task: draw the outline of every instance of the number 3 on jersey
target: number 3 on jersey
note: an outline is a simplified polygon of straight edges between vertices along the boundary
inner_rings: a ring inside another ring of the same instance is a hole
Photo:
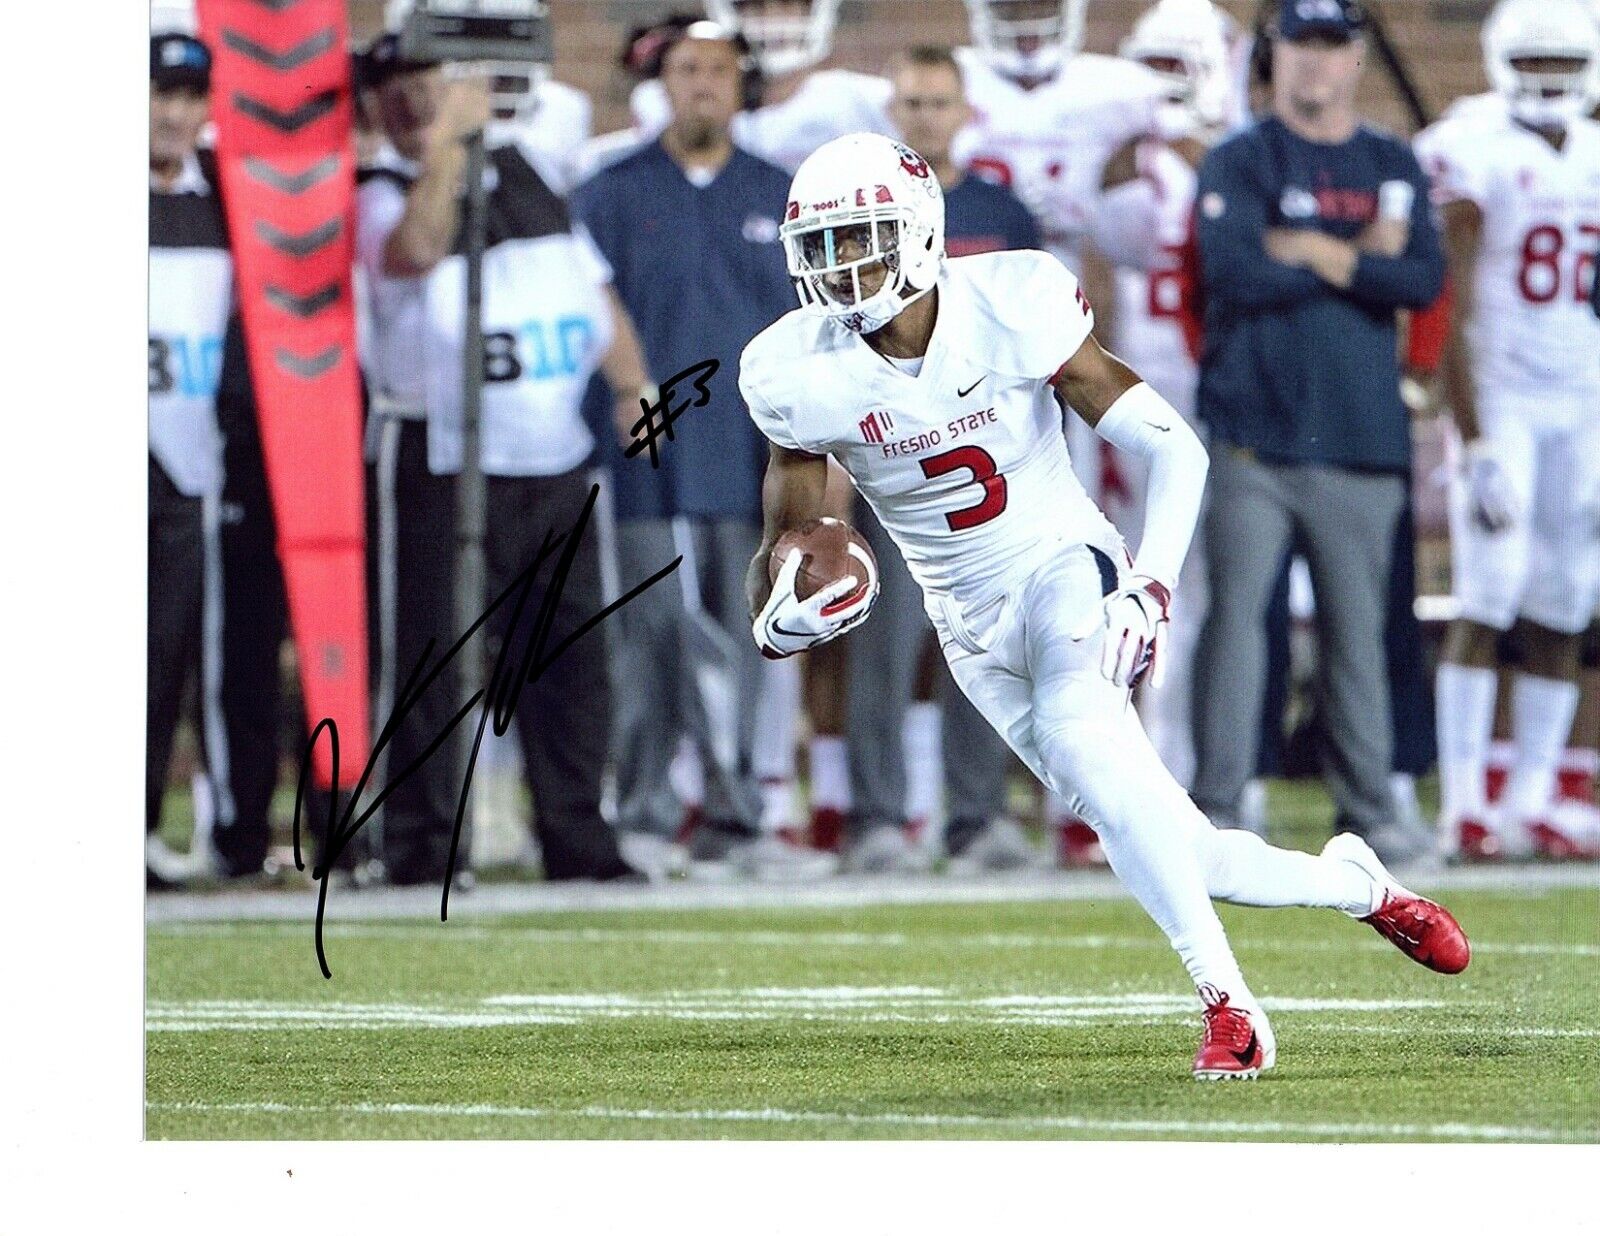
[[[933,479],[965,468],[972,473],[972,483],[982,486],[984,497],[977,503],[946,514],[948,528],[954,532],[964,531],[991,521],[1007,508],[1007,485],[1005,477],[997,472],[994,459],[986,449],[972,445],[967,445],[918,461],[925,478]]]

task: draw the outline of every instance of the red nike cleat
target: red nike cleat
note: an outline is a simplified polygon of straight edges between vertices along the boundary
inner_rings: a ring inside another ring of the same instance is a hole
[[[1339,833],[1324,845],[1322,855],[1355,864],[1373,881],[1376,908],[1365,915],[1352,915],[1374,928],[1413,961],[1437,972],[1456,975],[1465,969],[1470,959],[1470,945],[1464,932],[1452,914],[1443,907],[1402,887],[1363,839],[1352,833]]]
[[[1377,912],[1358,920],[1370,925],[1414,961],[1434,971],[1446,974],[1458,974],[1466,968],[1470,959],[1470,945],[1460,925],[1448,910],[1426,898],[1389,890]]]
[[[1274,1063],[1249,1011],[1232,1006],[1229,995],[1208,984],[1200,987],[1199,991],[1204,1004],[1202,1041],[1193,1063],[1193,1074],[1196,1080],[1207,1081],[1234,1079],[1252,1080]]]
[[[1556,796],[1557,800],[1591,804],[1597,804],[1595,777],[1594,771],[1588,768],[1569,767],[1559,769]]]

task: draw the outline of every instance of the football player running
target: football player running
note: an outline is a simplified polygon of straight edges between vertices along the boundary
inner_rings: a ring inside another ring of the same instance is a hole
[[[1586,117],[1600,98],[1600,34],[1578,0],[1502,0],[1485,25],[1483,39],[1489,77],[1503,106],[1464,109],[1417,137],[1418,157],[1434,178],[1455,291],[1450,340],[1441,366],[1444,388],[1464,450],[1450,505],[1457,618],[1448,632],[1437,679],[1437,718],[1441,773],[1441,829],[1462,857],[1482,858],[1571,849],[1548,821],[1558,767],[1578,707],[1581,640],[1600,594],[1600,330],[1588,303],[1600,242],[1600,126]],[[1496,700],[1496,639],[1522,617],[1527,658],[1512,687],[1513,770],[1496,810],[1485,801],[1485,774]]]
[[[1241,117],[1232,80],[1227,37],[1233,22],[1209,0],[1160,0],[1140,18],[1119,53],[1159,74],[1169,87],[1162,128],[1168,137],[1144,136],[1128,144],[1107,164],[1093,227],[1094,244],[1117,266],[1113,343],[1117,352],[1193,426],[1198,369],[1189,327],[1198,320],[1186,255],[1193,236],[1192,219],[1200,164],[1209,148]],[[1180,784],[1189,785],[1195,768],[1188,703],[1194,644],[1206,606],[1204,564],[1198,541],[1190,548],[1178,593],[1183,607],[1167,650],[1168,668],[1162,689],[1141,691],[1139,706],[1154,745]],[[1114,507],[1105,494],[1100,503],[1122,532],[1136,539],[1145,479],[1139,469],[1124,467],[1122,500]]]
[[[1469,943],[1449,911],[1402,888],[1358,836],[1336,835],[1317,856],[1272,847],[1248,831],[1214,829],[1163,767],[1129,704],[1129,689],[1162,666],[1169,600],[1195,527],[1207,468],[1206,450],[1173,407],[1094,340],[1092,311],[1074,276],[1054,257],[1034,250],[945,259],[943,193],[922,157],[898,142],[862,133],[830,142],[804,163],[793,181],[781,234],[802,306],[757,335],[742,355],[740,385],[751,415],[772,443],[764,488],[764,537],[747,575],[754,637],[766,656],[781,658],[818,646],[868,618],[875,592],[849,576],[801,601],[797,594],[798,551],[769,579],[769,558],[779,536],[821,513],[829,456],[840,462],[906,558],[957,684],[1031,769],[1095,827],[1114,870],[1170,940],[1200,993],[1205,1031],[1192,1069],[1197,1079],[1252,1078],[1275,1063],[1274,1036],[1234,957],[1211,899],[1252,905],[1329,907],[1368,922],[1417,962],[1450,974],[1467,966]],[[1147,462],[1148,508],[1136,558],[1075,479],[1061,428],[1064,404],[1106,440]]]

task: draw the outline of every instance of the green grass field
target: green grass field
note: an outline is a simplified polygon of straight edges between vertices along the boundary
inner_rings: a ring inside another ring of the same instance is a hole
[[[1187,1074],[1200,1023],[1190,987],[1165,942],[1126,898],[814,909],[621,910],[332,925],[330,982],[317,972],[309,922],[153,923],[147,950],[147,1132],[151,1138],[1175,1138],[1324,1141],[1600,1141],[1600,891],[1508,888],[1446,896],[1478,946],[1470,970],[1454,980],[1417,968],[1365,927],[1332,912],[1224,910],[1225,921],[1256,991],[1267,1003],[1279,1040],[1279,1066],[1254,1084],[1198,1085]]]

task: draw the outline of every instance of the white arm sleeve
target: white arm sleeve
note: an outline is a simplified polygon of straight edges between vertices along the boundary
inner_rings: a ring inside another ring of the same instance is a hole
[[[1174,589],[1198,521],[1209,462],[1207,451],[1195,433],[1168,402],[1142,381],[1123,394],[1096,424],[1096,432],[1107,441],[1146,460],[1149,466],[1143,537],[1135,560],[1135,573],[1155,579],[1169,590]]]

